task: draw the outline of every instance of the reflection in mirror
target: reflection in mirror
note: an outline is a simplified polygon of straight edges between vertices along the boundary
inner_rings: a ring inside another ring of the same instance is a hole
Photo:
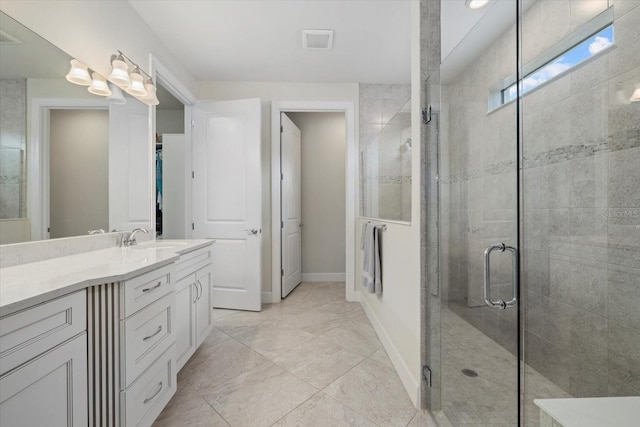
[[[156,136],[155,153],[156,175],[156,234],[158,238],[173,239],[185,238],[185,215],[184,211],[185,201],[184,197],[185,179],[184,175],[185,167],[185,124],[184,105],[158,82],[157,85],[157,97],[160,102],[156,109]]]
[[[148,124],[148,107],[126,95],[126,105],[109,103],[107,98],[90,94],[85,87],[66,82],[71,57],[67,54],[5,14],[0,12],[0,29],[2,36],[0,53],[0,244],[88,234],[91,229],[128,229],[142,226],[151,228],[150,216],[151,196],[149,159],[151,152]]]
[[[411,103],[409,99],[404,105],[382,129],[375,138],[361,148],[361,183],[362,201],[361,215],[365,217],[388,220],[407,222],[411,222],[411,164],[412,160],[411,119]]]

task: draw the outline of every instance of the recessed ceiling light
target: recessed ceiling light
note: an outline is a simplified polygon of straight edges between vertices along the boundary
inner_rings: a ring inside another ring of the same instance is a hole
[[[489,0],[466,0],[465,3],[466,7],[470,8],[471,9],[479,9],[485,6],[489,3]]]
[[[313,50],[328,50],[332,49],[333,41],[333,30],[302,30],[302,44],[304,49]]]

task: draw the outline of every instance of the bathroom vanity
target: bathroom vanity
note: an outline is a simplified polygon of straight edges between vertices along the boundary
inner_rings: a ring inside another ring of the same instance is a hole
[[[176,391],[176,375],[212,329],[211,279],[212,273],[211,240],[180,240],[176,241],[152,241],[129,247],[113,247],[0,268],[0,419],[7,425],[31,425],[150,426]]]

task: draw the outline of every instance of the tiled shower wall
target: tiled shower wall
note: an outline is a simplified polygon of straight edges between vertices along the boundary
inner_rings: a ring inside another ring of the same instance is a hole
[[[640,1],[576,1],[538,0],[523,16],[523,56],[525,64],[609,6],[614,8],[614,48],[525,96],[522,104],[523,206],[523,292],[525,361],[573,396],[640,395],[640,103],[628,103],[635,84],[640,82]],[[443,176],[443,197],[450,224],[444,235],[447,261],[444,273],[443,299],[469,322],[512,352],[516,350],[515,309],[495,310],[482,305],[482,252],[488,244],[503,241],[514,245],[516,233],[515,140],[515,105],[508,105],[487,114],[487,89],[515,71],[515,32],[512,28],[484,52],[470,67],[443,88],[443,138],[449,145],[443,159],[449,169]],[[496,256],[493,272],[494,297],[510,297],[510,268],[508,258]]]
[[[0,219],[6,219],[23,218],[26,209],[25,190],[25,163],[26,121],[26,79],[0,79]]]
[[[410,85],[390,84],[359,84],[359,120],[360,152],[377,157],[373,162],[371,158],[363,159],[361,174],[361,186],[360,197],[361,215],[393,220],[410,221],[411,207],[411,155],[402,144],[410,135],[404,137],[402,133],[405,128],[410,129],[410,113],[399,113],[400,109],[406,104],[410,97]],[[376,200],[366,200],[372,189],[376,192]],[[372,179],[376,181],[373,185],[366,181]],[[365,171],[366,164],[369,174]],[[369,146],[376,143],[375,147]],[[394,122],[390,123],[395,116]]]

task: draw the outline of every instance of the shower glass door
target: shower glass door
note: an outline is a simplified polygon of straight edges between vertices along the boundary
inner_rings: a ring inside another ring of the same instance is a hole
[[[518,41],[516,23],[519,10],[516,1],[491,2],[485,15],[444,59],[440,69],[441,85],[439,119],[440,279],[441,315],[441,410],[453,426],[517,426],[519,417],[518,310],[518,147],[518,99],[510,88],[517,80]]]
[[[453,426],[538,426],[549,399],[564,398],[640,396],[640,1],[605,0],[521,0],[491,2],[482,18],[442,62],[440,103],[436,106],[439,134],[439,240],[441,348],[439,408]],[[607,426],[607,408],[597,410]]]
[[[640,396],[640,101],[640,1],[598,0],[538,0],[522,13],[522,93],[521,97],[522,153],[522,295],[522,425],[537,426],[541,415],[533,399]],[[606,408],[598,409],[602,425],[611,425]],[[623,425],[638,425],[637,415]]]

